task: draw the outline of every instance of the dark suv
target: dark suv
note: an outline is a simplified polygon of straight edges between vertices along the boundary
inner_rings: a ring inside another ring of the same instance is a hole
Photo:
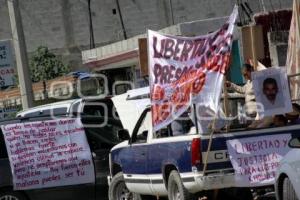
[[[2,129],[0,135],[0,200],[6,199],[13,200],[19,199],[20,200],[67,200],[86,199],[84,200],[101,199],[105,199],[107,195],[107,176],[109,173],[109,162],[108,157],[110,149],[116,144],[120,142],[117,135],[118,131],[123,128],[120,121],[117,118],[117,114],[114,109],[112,101],[108,98],[106,99],[95,100],[87,99],[80,99],[41,106],[37,107],[18,113],[18,117],[14,119],[0,122],[0,125],[19,123],[34,121],[39,121],[50,120],[59,117],[81,118],[92,154],[95,172],[95,183],[89,184],[74,185],[31,190],[17,191],[13,190],[12,175],[2,131]],[[103,124],[105,122],[105,126],[99,126],[99,124]]]

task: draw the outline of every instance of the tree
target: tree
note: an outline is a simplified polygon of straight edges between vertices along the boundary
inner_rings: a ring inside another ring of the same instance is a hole
[[[37,48],[37,49],[30,58],[29,63],[31,75],[32,82],[36,82],[43,81],[44,91],[44,96],[46,100],[48,98],[46,86],[46,81],[63,75],[69,72],[69,68],[67,65],[63,64],[63,62],[57,58],[57,56],[49,51],[48,47],[41,46]]]

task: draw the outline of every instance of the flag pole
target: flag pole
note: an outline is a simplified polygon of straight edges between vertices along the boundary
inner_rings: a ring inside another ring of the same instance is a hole
[[[195,117],[194,121],[195,120],[196,133],[199,134],[198,121],[197,117],[197,113],[196,104],[195,103],[191,104],[193,105],[194,119]]]
[[[212,124],[212,128],[210,134],[209,142],[205,157],[203,171],[203,176],[205,176],[206,175],[207,163],[209,153],[211,148],[213,136],[213,134],[215,131],[215,127],[217,115],[217,112],[214,117],[213,123]]]
[[[256,49],[255,39],[254,26],[250,26],[251,43],[252,56],[253,62],[254,71],[257,71],[257,64],[258,66],[257,60]]]
[[[228,109],[229,106],[228,93],[226,85],[226,81],[227,81],[226,77],[224,78],[223,87],[224,100],[223,105],[224,113],[226,117],[226,121],[229,116]],[[226,122],[226,127],[225,125],[226,132],[229,132],[230,128],[228,124]]]

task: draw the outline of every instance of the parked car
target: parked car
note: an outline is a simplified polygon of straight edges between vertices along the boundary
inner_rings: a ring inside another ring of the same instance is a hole
[[[289,145],[292,149],[284,156],[280,163],[280,167],[277,169],[276,176],[275,188],[276,196],[277,200],[296,200],[300,198],[300,137],[297,137],[290,140]]]
[[[59,117],[80,118],[84,126],[84,129],[92,154],[95,171],[95,183],[65,186],[31,190],[17,191],[13,191],[12,174],[2,132],[0,129],[0,199],[23,200],[44,200],[48,199],[55,200],[74,200],[76,199],[81,200],[83,199],[88,200],[103,199],[107,193],[107,176],[109,173],[109,162],[108,157],[110,149],[120,141],[117,132],[123,128],[121,122],[116,118],[117,114],[114,110],[112,101],[109,97],[104,99],[80,99],[60,102],[32,108],[18,113],[17,118],[10,120],[0,122],[0,125],[49,120]],[[106,122],[104,126],[98,127],[101,123]]]

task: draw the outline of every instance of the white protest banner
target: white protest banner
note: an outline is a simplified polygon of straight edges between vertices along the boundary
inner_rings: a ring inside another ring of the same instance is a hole
[[[278,135],[253,137],[237,139],[229,140],[227,142],[227,146],[231,162],[235,171],[235,177],[237,185],[241,187],[245,187],[260,186],[274,184],[275,173],[281,159],[290,149],[288,146],[288,143],[291,138],[291,134],[280,134]]]
[[[4,41],[0,41],[0,87],[12,85],[14,84],[13,79],[13,78],[15,74],[15,70],[13,64],[12,54],[11,41],[9,40],[2,40]]]
[[[234,26],[238,10],[236,6],[233,12],[221,29],[207,35],[195,37],[184,37],[164,35],[153,31],[148,31],[148,49],[151,102],[152,120],[154,130],[157,130],[167,125],[186,111],[193,101],[216,112],[218,108],[219,104],[223,78],[229,65]]]
[[[41,188],[78,184],[91,183],[95,180],[93,163],[91,153],[83,127],[79,118],[75,119],[67,118],[54,120],[3,125],[1,128],[4,135],[6,145],[13,177],[14,190],[21,190]]]
[[[292,110],[292,105],[289,90],[287,76],[285,68],[276,67],[272,67],[261,71],[257,71],[252,73],[252,77],[253,85],[256,101],[263,105],[263,113],[259,113],[261,119],[264,116],[271,116],[279,114],[291,112]]]

